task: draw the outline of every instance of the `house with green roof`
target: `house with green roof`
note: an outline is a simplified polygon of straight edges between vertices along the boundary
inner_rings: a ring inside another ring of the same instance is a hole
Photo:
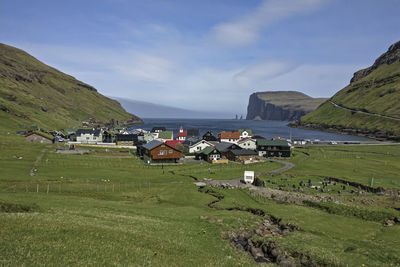
[[[171,131],[163,131],[158,133],[158,137],[157,140],[159,140],[163,142],[164,142],[168,140],[173,140],[173,132]]]
[[[257,149],[259,156],[270,157],[290,157],[291,153],[291,149],[289,143],[285,140],[276,140],[258,139],[256,145],[257,145]]]
[[[222,154],[221,153],[217,148],[212,146],[209,146],[200,151],[195,153],[195,156],[197,160],[201,159],[205,161],[211,162],[214,160],[219,160],[222,158]]]
[[[240,135],[240,139],[244,138],[251,137],[253,134],[251,129],[239,129],[238,131]]]

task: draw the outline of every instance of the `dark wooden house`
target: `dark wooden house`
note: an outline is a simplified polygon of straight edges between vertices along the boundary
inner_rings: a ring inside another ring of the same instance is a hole
[[[286,140],[276,140],[258,139],[257,142],[257,149],[259,156],[270,157],[290,157],[291,153],[291,150],[289,144]]]
[[[247,149],[232,149],[234,150],[229,150],[226,154],[227,159],[231,160],[232,161],[236,161],[241,162],[254,160],[257,156],[258,154],[256,151]]]
[[[131,146],[135,145],[138,140],[138,136],[134,134],[116,134],[115,139],[117,145],[122,146]]]
[[[182,153],[178,150],[177,149],[162,142],[157,140],[154,140],[144,145],[142,145],[140,149],[142,154],[143,159],[145,162],[150,164],[155,163],[175,163],[182,157]]]
[[[206,161],[211,162],[214,160],[220,160],[222,157],[222,155],[220,151],[214,147],[213,147],[209,146],[211,147],[206,147],[206,148],[198,152],[196,152],[195,157],[197,160],[201,160],[199,159]]]
[[[218,138],[214,136],[212,132],[211,131],[207,131],[203,136],[202,139],[208,141],[213,141],[211,142],[218,141]]]

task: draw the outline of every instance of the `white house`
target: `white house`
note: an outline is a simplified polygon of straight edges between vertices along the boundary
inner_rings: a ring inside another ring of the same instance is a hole
[[[94,144],[101,143],[102,141],[102,133],[100,130],[90,129],[78,129],[76,132],[76,140],[78,143],[87,144]]]
[[[230,132],[220,132],[219,135],[219,141],[222,142],[232,143],[236,144],[240,139],[240,135],[238,131],[234,131]]]
[[[246,149],[252,150],[256,150],[257,146],[256,145],[256,140],[249,138],[251,137],[248,137],[240,139],[237,143],[241,148]]]
[[[187,140],[183,142],[184,148],[184,150],[190,153],[193,153],[198,152],[206,148],[207,147],[212,147],[213,145],[213,144],[205,140],[188,138]]]

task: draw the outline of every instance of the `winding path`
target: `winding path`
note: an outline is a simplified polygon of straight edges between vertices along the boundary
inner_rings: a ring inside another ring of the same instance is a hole
[[[378,113],[373,113],[357,110],[352,109],[339,105],[334,102],[330,100],[328,102],[332,104],[334,106],[338,108],[340,108],[349,111],[357,113],[360,113],[372,116],[374,116],[388,119],[397,120],[395,121],[400,121],[400,118],[384,115],[376,114]]]

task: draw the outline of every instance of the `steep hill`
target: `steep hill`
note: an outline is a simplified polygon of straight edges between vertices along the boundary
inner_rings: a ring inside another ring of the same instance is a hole
[[[73,126],[80,126],[82,121],[90,121],[98,123],[106,123],[113,119],[120,124],[135,124],[142,123],[141,119],[125,111],[118,102],[102,95],[93,87],[55,69],[46,65],[22,50],[0,43],[0,127],[14,129],[29,126],[33,124],[46,129],[56,128],[60,129]]]
[[[377,137],[396,139],[400,138],[400,41],[390,46],[387,52],[380,56],[371,67],[356,72],[351,80],[349,85],[334,95],[330,100],[326,102],[313,112],[301,118],[301,125],[305,127],[334,130],[344,132],[362,134]]]
[[[257,92],[252,94],[249,99],[246,119],[251,120],[276,120],[289,121],[296,120],[317,108],[320,104],[327,99],[321,98],[313,98],[300,92],[294,91],[271,91],[267,92]]]

